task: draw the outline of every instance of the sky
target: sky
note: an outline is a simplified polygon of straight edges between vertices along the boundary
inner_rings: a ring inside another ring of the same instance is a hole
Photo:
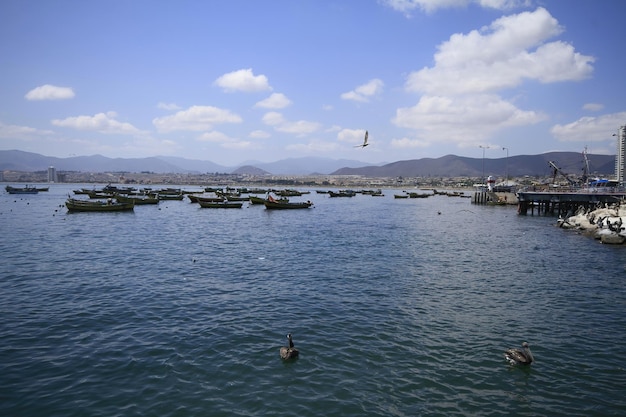
[[[618,0],[161,0],[3,0],[0,4],[0,150],[20,150],[58,157],[101,155],[113,158],[175,156],[233,166],[255,161],[272,162],[288,158],[313,157],[356,160],[373,164],[456,155],[478,158],[498,158],[563,151],[616,154],[616,131],[626,123],[626,23],[626,1]],[[368,146],[358,148],[368,130]]]

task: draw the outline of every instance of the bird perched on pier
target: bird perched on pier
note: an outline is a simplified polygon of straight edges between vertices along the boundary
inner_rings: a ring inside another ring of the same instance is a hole
[[[522,342],[522,349],[512,348],[505,351],[504,354],[505,359],[512,365],[529,365],[535,360],[530,350],[528,342]]]
[[[368,146],[368,131],[365,132],[364,141],[362,145],[357,145],[354,147],[359,147],[363,148],[367,146]]]
[[[290,333],[286,335],[286,336],[288,340],[288,346],[284,346],[280,348],[280,357],[284,360],[293,359],[299,356],[299,352],[297,348],[295,348],[292,337],[291,333]]]

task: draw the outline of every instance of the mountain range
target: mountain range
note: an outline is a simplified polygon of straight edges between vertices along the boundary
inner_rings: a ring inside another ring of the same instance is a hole
[[[507,175],[513,177],[528,175],[533,176],[551,176],[554,169],[548,164],[551,160],[564,174],[577,177],[582,173],[584,159],[582,153],[572,152],[553,152],[536,155],[522,155],[493,159],[471,158],[452,155],[448,155],[438,158],[427,158],[408,160],[376,165],[353,160],[322,158],[289,158],[270,163],[248,161],[240,166],[230,167],[220,165],[212,162],[174,157],[159,156],[142,158],[110,158],[99,155],[61,158],[45,156],[40,154],[14,150],[0,150],[0,170],[33,172],[45,170],[52,165],[59,171],[100,172],[148,172],[166,174],[228,173],[258,175],[361,175],[371,177],[478,177],[492,175],[500,177]],[[615,155],[588,155],[587,157],[592,175],[602,176],[613,175],[615,168]]]

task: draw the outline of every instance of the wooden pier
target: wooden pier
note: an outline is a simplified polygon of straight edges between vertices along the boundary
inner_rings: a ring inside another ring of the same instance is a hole
[[[536,192],[518,192],[518,214],[525,215],[529,214],[546,215],[555,215],[564,216],[575,213],[579,208],[592,209],[607,205],[612,205],[620,202],[626,199],[626,192],[554,192],[538,191]]]

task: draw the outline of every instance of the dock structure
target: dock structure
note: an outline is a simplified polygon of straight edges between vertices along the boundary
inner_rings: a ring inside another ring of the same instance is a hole
[[[626,192],[564,192],[534,191],[528,192],[517,192],[518,202],[518,214],[523,215],[531,214],[544,215],[555,215],[564,216],[570,213],[575,213],[579,208],[589,209],[593,209],[603,206],[616,204],[626,199]]]
[[[516,205],[518,202],[516,194],[512,192],[505,192],[483,191],[477,191],[473,194],[471,202],[474,204],[483,205]]]

